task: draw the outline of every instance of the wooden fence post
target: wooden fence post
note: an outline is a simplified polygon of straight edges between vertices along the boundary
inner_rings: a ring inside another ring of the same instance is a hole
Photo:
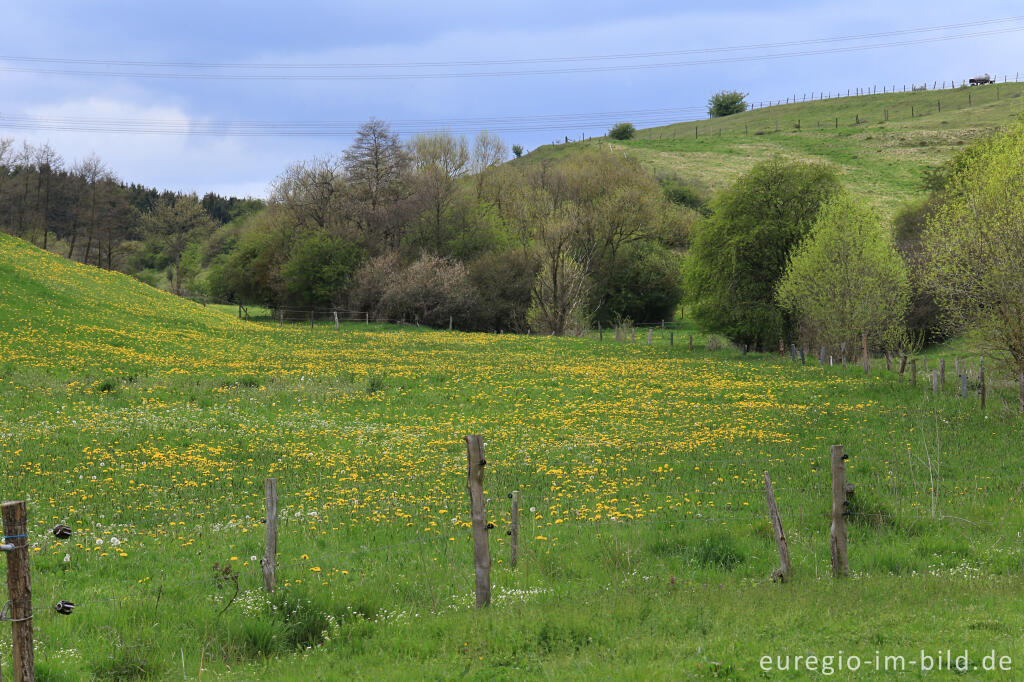
[[[979,379],[980,385],[980,402],[981,410],[984,411],[986,404],[986,385],[984,371],[984,358],[983,355],[980,359]]]
[[[333,311],[333,313],[334,325],[336,330],[340,330],[340,325],[337,311]]]
[[[693,337],[692,335],[693,334],[689,335],[689,350],[692,351],[693,349]]]
[[[34,680],[34,658],[31,589],[27,529],[27,514],[25,501],[10,501],[1,503],[4,540],[12,540],[13,549],[6,552],[8,594],[10,609],[8,617],[12,624],[13,664],[12,679],[18,682],[30,682]]]
[[[865,373],[870,373],[870,359],[868,351],[868,336],[866,333],[862,335],[862,350],[863,356],[862,360]]]
[[[365,316],[365,322],[367,326],[369,323],[369,313],[370,312],[366,311]]]
[[[467,444],[468,464],[468,480],[467,484],[470,500],[474,550],[476,606],[480,608],[489,606],[491,597],[490,571],[491,563],[486,517],[485,502],[483,496],[483,469],[486,464],[482,435],[470,435],[465,438]]]
[[[831,458],[832,490],[833,503],[832,508],[832,522],[830,532],[830,543],[833,577],[840,577],[848,575],[849,569],[847,559],[847,537],[845,523],[845,515],[847,511],[845,472],[845,462],[847,458],[841,445],[832,445],[830,454]]]
[[[311,310],[309,315],[310,325],[311,331],[314,327],[314,312]]]
[[[764,471],[764,477],[767,503],[780,558],[780,568],[772,573],[772,579],[784,582],[792,576],[792,566],[789,554],[787,541],[784,533],[773,490],[771,479],[768,471]]]
[[[961,373],[960,363],[960,359],[957,355],[954,359],[956,375],[957,373],[958,377]]]
[[[511,523],[509,533],[511,537],[510,550],[510,564],[512,568],[516,567],[518,559],[519,521],[519,491],[513,491],[510,495],[512,501],[511,508]]]
[[[277,541],[277,513],[278,507],[277,478],[267,478],[265,482],[265,551],[261,563],[265,589],[268,592],[273,592],[276,587]]]
[[[802,347],[799,352],[800,361],[801,365],[805,365],[806,363],[806,358],[805,351]]]
[[[944,388],[946,369],[946,363],[945,358],[940,358],[939,367],[939,381],[940,389]]]
[[[797,362],[797,351],[796,346],[795,344],[791,344],[791,358],[793,362]]]
[[[674,347],[674,331],[670,331],[669,339],[670,341],[670,347]]]
[[[821,346],[819,356],[819,365],[824,366],[825,362],[826,355],[826,351],[825,346]]]

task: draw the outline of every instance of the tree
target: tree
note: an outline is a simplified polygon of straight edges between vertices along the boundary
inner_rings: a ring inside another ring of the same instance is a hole
[[[632,123],[626,122],[622,122],[613,126],[608,133],[608,137],[617,140],[627,140],[633,138],[636,132],[636,130]]]
[[[445,236],[445,215],[455,195],[457,180],[467,172],[471,158],[468,143],[464,136],[456,136],[448,131],[426,135],[422,134],[414,136],[409,145],[416,175],[416,184],[420,198],[426,205],[430,236],[425,242],[437,254],[442,253]]]
[[[583,329],[589,323],[589,314],[586,309],[590,286],[587,276],[587,271],[590,265],[588,254],[580,252],[577,248],[576,231],[579,217],[574,207],[570,205],[550,218],[540,231],[538,238],[538,246],[541,269],[534,282],[531,293],[531,305],[527,317],[532,328],[543,333],[552,333],[560,336]]]
[[[722,333],[737,343],[763,348],[792,333],[792,322],[775,301],[775,288],[787,265],[791,249],[805,236],[816,219],[821,206],[841,189],[835,171],[824,165],[773,159],[756,165],[729,188],[719,193],[710,204],[710,215],[694,225],[691,246],[685,266],[685,290],[695,318],[706,330]]]
[[[386,122],[374,118],[360,127],[352,144],[343,154],[343,163],[360,209],[359,221],[367,238],[393,244],[397,241],[398,221],[394,220],[389,209],[405,195],[410,161],[408,152]]]
[[[175,293],[182,295],[182,257],[192,240],[208,234],[214,227],[214,223],[208,216],[195,195],[182,195],[175,198],[160,197],[152,212],[143,217],[143,223],[149,234],[161,243],[165,254],[173,266],[173,284]]]
[[[778,303],[797,320],[804,339],[815,346],[822,345],[832,349],[858,349],[862,334],[867,334],[873,345],[896,346],[904,330],[904,316],[909,302],[910,292],[906,268],[896,248],[892,234],[869,209],[848,194],[837,194],[823,206],[809,234],[793,251],[788,267],[777,288]]]
[[[929,218],[923,240],[927,261],[928,281],[942,310],[946,324],[952,330],[977,329],[988,348],[1008,353],[1017,374],[1024,372],[1024,212],[1024,119],[1019,119],[1006,133],[978,142],[949,179],[944,200]]]
[[[515,158],[520,158],[524,151],[522,145],[516,144],[512,144],[512,152]]]
[[[281,268],[282,302],[307,307],[326,307],[339,304],[343,299],[352,274],[362,254],[356,246],[341,239],[321,232],[308,235],[294,245],[288,259]]]
[[[711,117],[721,117],[744,112],[747,108],[747,104],[745,101],[746,94],[738,91],[725,91],[723,90],[713,95],[708,102],[708,112]]]

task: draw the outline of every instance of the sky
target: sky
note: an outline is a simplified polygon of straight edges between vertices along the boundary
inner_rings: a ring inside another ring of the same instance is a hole
[[[709,96],[720,90],[741,90],[753,102],[863,87],[958,80],[987,72],[1000,77],[1024,72],[1024,8],[1017,2],[998,0],[912,2],[645,2],[498,0],[494,2],[317,2],[81,0],[52,0],[46,3],[10,1],[0,6],[0,137],[37,144],[48,142],[69,166],[94,153],[122,180],[178,191],[261,197],[290,163],[342,152],[359,123],[376,116],[404,135],[441,129],[472,135],[483,127],[528,150],[568,136],[601,135],[617,120],[632,120],[640,127],[702,117]],[[946,29],[851,40],[827,40],[941,26]],[[1016,17],[1013,21],[958,27],[954,25]],[[828,53],[837,48],[918,42]]]

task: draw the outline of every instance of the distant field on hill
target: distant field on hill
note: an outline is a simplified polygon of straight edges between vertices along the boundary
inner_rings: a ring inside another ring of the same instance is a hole
[[[656,173],[671,173],[706,191],[720,190],[755,163],[775,155],[796,159],[831,162],[838,168],[845,183],[855,192],[866,197],[883,215],[892,215],[902,202],[922,193],[922,174],[925,169],[939,164],[972,140],[1001,128],[1022,112],[1023,82],[978,87],[855,96],[778,105],[718,119],[685,122],[638,131],[635,140],[613,142],[605,138],[539,148],[523,158],[530,163],[567,154],[587,145],[605,145],[639,159]]]

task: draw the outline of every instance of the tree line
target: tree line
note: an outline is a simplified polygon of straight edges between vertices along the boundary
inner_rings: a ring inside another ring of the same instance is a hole
[[[12,139],[0,139],[0,227],[3,231],[80,262],[132,274],[152,284],[182,291],[182,278],[203,268],[192,234],[209,232],[263,206],[261,200],[230,198],[210,193],[201,198],[122,182],[95,154],[69,165],[49,144],[17,146]]]
[[[508,162],[508,149],[500,138],[484,131],[472,139],[446,132],[418,135],[404,142],[381,120],[364,123],[347,150],[288,166],[273,182],[267,208],[241,222],[231,236],[234,244],[217,256],[200,284],[215,297],[279,307],[356,309],[376,318],[469,329],[571,334],[597,321],[664,319],[672,317],[682,296],[681,263],[690,225],[697,215],[693,208],[673,198],[671,181],[659,182],[637,163],[596,148],[562,160]]]
[[[901,208],[891,225],[842,186],[832,166],[774,159],[758,164],[710,201],[707,216],[692,225],[692,242],[685,264],[685,291],[692,315],[706,330],[719,332],[749,350],[769,350],[781,341],[797,341],[809,348],[827,347],[832,355],[853,356],[859,352],[862,335],[867,335],[873,349],[901,353],[917,352],[924,344],[965,332],[974,332],[985,347],[1002,358],[1021,384],[1021,407],[1024,411],[1024,121],[1022,117],[1007,129],[978,140],[923,177],[924,197]]]

